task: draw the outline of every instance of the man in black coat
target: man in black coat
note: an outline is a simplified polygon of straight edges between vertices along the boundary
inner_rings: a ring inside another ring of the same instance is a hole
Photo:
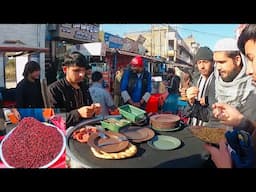
[[[85,56],[78,52],[74,52],[69,55],[66,55],[63,65],[63,70],[65,74],[65,77],[53,83],[48,87],[50,98],[51,106],[54,108],[66,109],[64,110],[67,112],[66,123],[66,128],[73,126],[78,123],[84,118],[90,118],[94,115],[98,115],[101,109],[100,106],[95,108],[92,104],[93,102],[91,96],[89,92],[88,85],[84,81],[84,77],[86,72],[86,68],[89,64]]]
[[[16,91],[16,107],[19,108],[43,108],[44,104],[41,90],[40,77],[40,66],[37,62],[33,61],[28,61],[25,66],[23,74],[24,78],[17,84]]]

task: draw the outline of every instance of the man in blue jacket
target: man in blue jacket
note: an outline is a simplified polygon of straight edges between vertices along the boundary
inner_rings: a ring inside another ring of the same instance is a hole
[[[144,65],[143,60],[141,56],[137,56],[132,59],[130,63],[130,67],[126,70],[125,70],[121,80],[121,82],[120,86],[122,99],[124,100],[124,103],[128,104],[144,109],[151,95],[152,84],[151,83],[151,74],[147,71],[144,69]]]

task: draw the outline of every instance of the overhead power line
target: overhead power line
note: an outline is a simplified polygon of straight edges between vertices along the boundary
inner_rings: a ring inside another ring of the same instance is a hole
[[[179,29],[190,31],[199,33],[207,35],[220,37],[225,38],[234,38],[231,36],[227,36],[215,33],[206,32],[193,29],[190,29],[178,26],[174,26],[173,28],[181,28]]]

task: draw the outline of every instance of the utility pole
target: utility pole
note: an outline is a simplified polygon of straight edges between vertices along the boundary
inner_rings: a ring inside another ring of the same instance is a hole
[[[155,35],[155,30],[154,32],[155,28],[155,25],[153,25],[153,41],[154,39],[153,44],[154,53],[153,56],[157,55],[156,54],[156,48]]]
[[[153,54],[153,24],[151,24],[151,53],[150,55],[152,58]]]
[[[161,58],[161,24],[159,27],[159,30],[160,42],[159,55]]]

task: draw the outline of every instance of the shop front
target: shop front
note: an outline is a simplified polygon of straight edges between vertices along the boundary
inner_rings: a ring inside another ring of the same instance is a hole
[[[44,76],[44,68],[40,62],[41,58],[41,54],[39,53],[45,53],[49,51],[47,48],[35,47],[27,45],[19,41],[5,41],[4,43],[0,45],[0,102],[2,99],[2,103],[3,107],[11,107],[15,105],[15,89],[17,82],[19,82],[23,77],[22,72],[23,74],[24,67],[27,61],[33,60],[37,62],[41,65],[41,79],[43,82]],[[6,65],[8,61],[12,57],[15,62],[14,70],[15,74],[14,81],[12,81],[12,86],[6,86],[7,83],[6,78]]]
[[[46,44],[50,50],[50,53],[46,57],[47,64],[46,69],[47,69],[46,74],[48,82],[49,83],[53,82],[58,78],[58,74],[61,74],[62,70],[61,64],[64,60],[64,56],[72,45],[82,44],[85,43],[98,42],[99,36],[99,24],[48,24],[48,32],[46,36]]]
[[[91,72],[98,71],[102,73],[104,75],[103,76],[105,87],[108,90],[110,90],[111,85],[110,87],[111,69],[111,65],[112,63],[111,58],[112,58],[107,52],[106,44],[101,42],[93,42],[95,43],[90,43],[78,44],[71,46],[68,51],[70,52],[77,51],[84,55],[88,58],[90,66],[91,66]],[[89,74],[88,76],[90,80],[91,78],[91,74]]]

